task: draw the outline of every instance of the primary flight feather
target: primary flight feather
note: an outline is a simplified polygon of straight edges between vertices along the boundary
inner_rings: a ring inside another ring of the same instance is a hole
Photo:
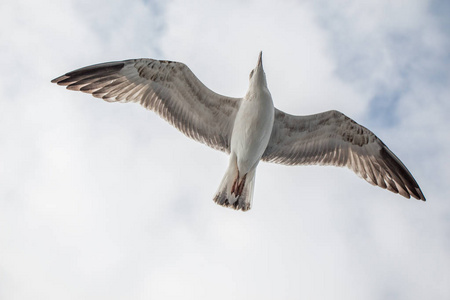
[[[370,183],[399,194],[407,198],[413,197],[425,201],[424,195],[410,172],[388,147],[369,130],[341,113],[334,110],[307,116],[295,116],[287,114],[275,108],[267,84],[260,53],[257,65],[250,73],[248,93],[242,98],[233,98],[220,95],[207,88],[184,63],[149,59],[136,59],[98,64],[82,68],[65,74],[51,81],[68,89],[89,93],[108,102],[136,102],[155,112],[186,135],[213,148],[230,154],[229,166],[214,198],[215,202],[221,205],[245,211],[251,208],[256,168],[260,160],[289,165],[307,165],[316,164],[323,165],[346,166]]]

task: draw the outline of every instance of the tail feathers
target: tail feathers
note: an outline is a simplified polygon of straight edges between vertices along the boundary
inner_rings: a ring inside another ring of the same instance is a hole
[[[231,165],[230,166],[223,178],[218,190],[214,198],[215,202],[220,205],[238,210],[246,211],[251,208],[253,195],[255,173],[256,169],[253,170],[242,176],[237,169]]]

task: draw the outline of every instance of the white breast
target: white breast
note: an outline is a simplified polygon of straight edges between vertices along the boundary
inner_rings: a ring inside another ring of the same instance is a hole
[[[274,107],[270,93],[267,89],[256,93],[248,94],[243,100],[236,117],[231,138],[231,153],[236,155],[237,159],[238,168],[241,174],[245,174],[252,169],[255,168],[266,148],[270,138],[274,119]]]

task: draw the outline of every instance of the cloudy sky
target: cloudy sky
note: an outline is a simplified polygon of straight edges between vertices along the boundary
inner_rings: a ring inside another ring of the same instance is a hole
[[[450,119],[450,4],[446,0],[292,1],[210,1],[5,0],[0,3],[0,52],[3,60],[0,70],[0,299],[450,299],[450,161]],[[95,63],[141,57],[184,61],[208,87],[222,94],[239,97],[246,93],[249,71],[255,66],[259,50],[264,51],[264,65],[275,106],[292,114],[309,114],[337,108],[376,133],[404,162],[421,186],[428,202],[409,200],[366,183],[347,169],[324,167],[290,167],[261,163],[257,171],[253,210],[243,213],[220,207],[211,201],[229,162],[227,156],[187,138],[154,114],[134,104],[110,104],[85,94],[70,92],[49,82],[67,71]]]

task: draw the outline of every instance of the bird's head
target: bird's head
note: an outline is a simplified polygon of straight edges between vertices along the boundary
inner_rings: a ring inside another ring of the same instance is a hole
[[[259,55],[258,62],[256,66],[251,72],[249,76],[250,86],[251,87],[267,87],[267,85],[265,73],[263,69],[262,56],[262,50]]]

